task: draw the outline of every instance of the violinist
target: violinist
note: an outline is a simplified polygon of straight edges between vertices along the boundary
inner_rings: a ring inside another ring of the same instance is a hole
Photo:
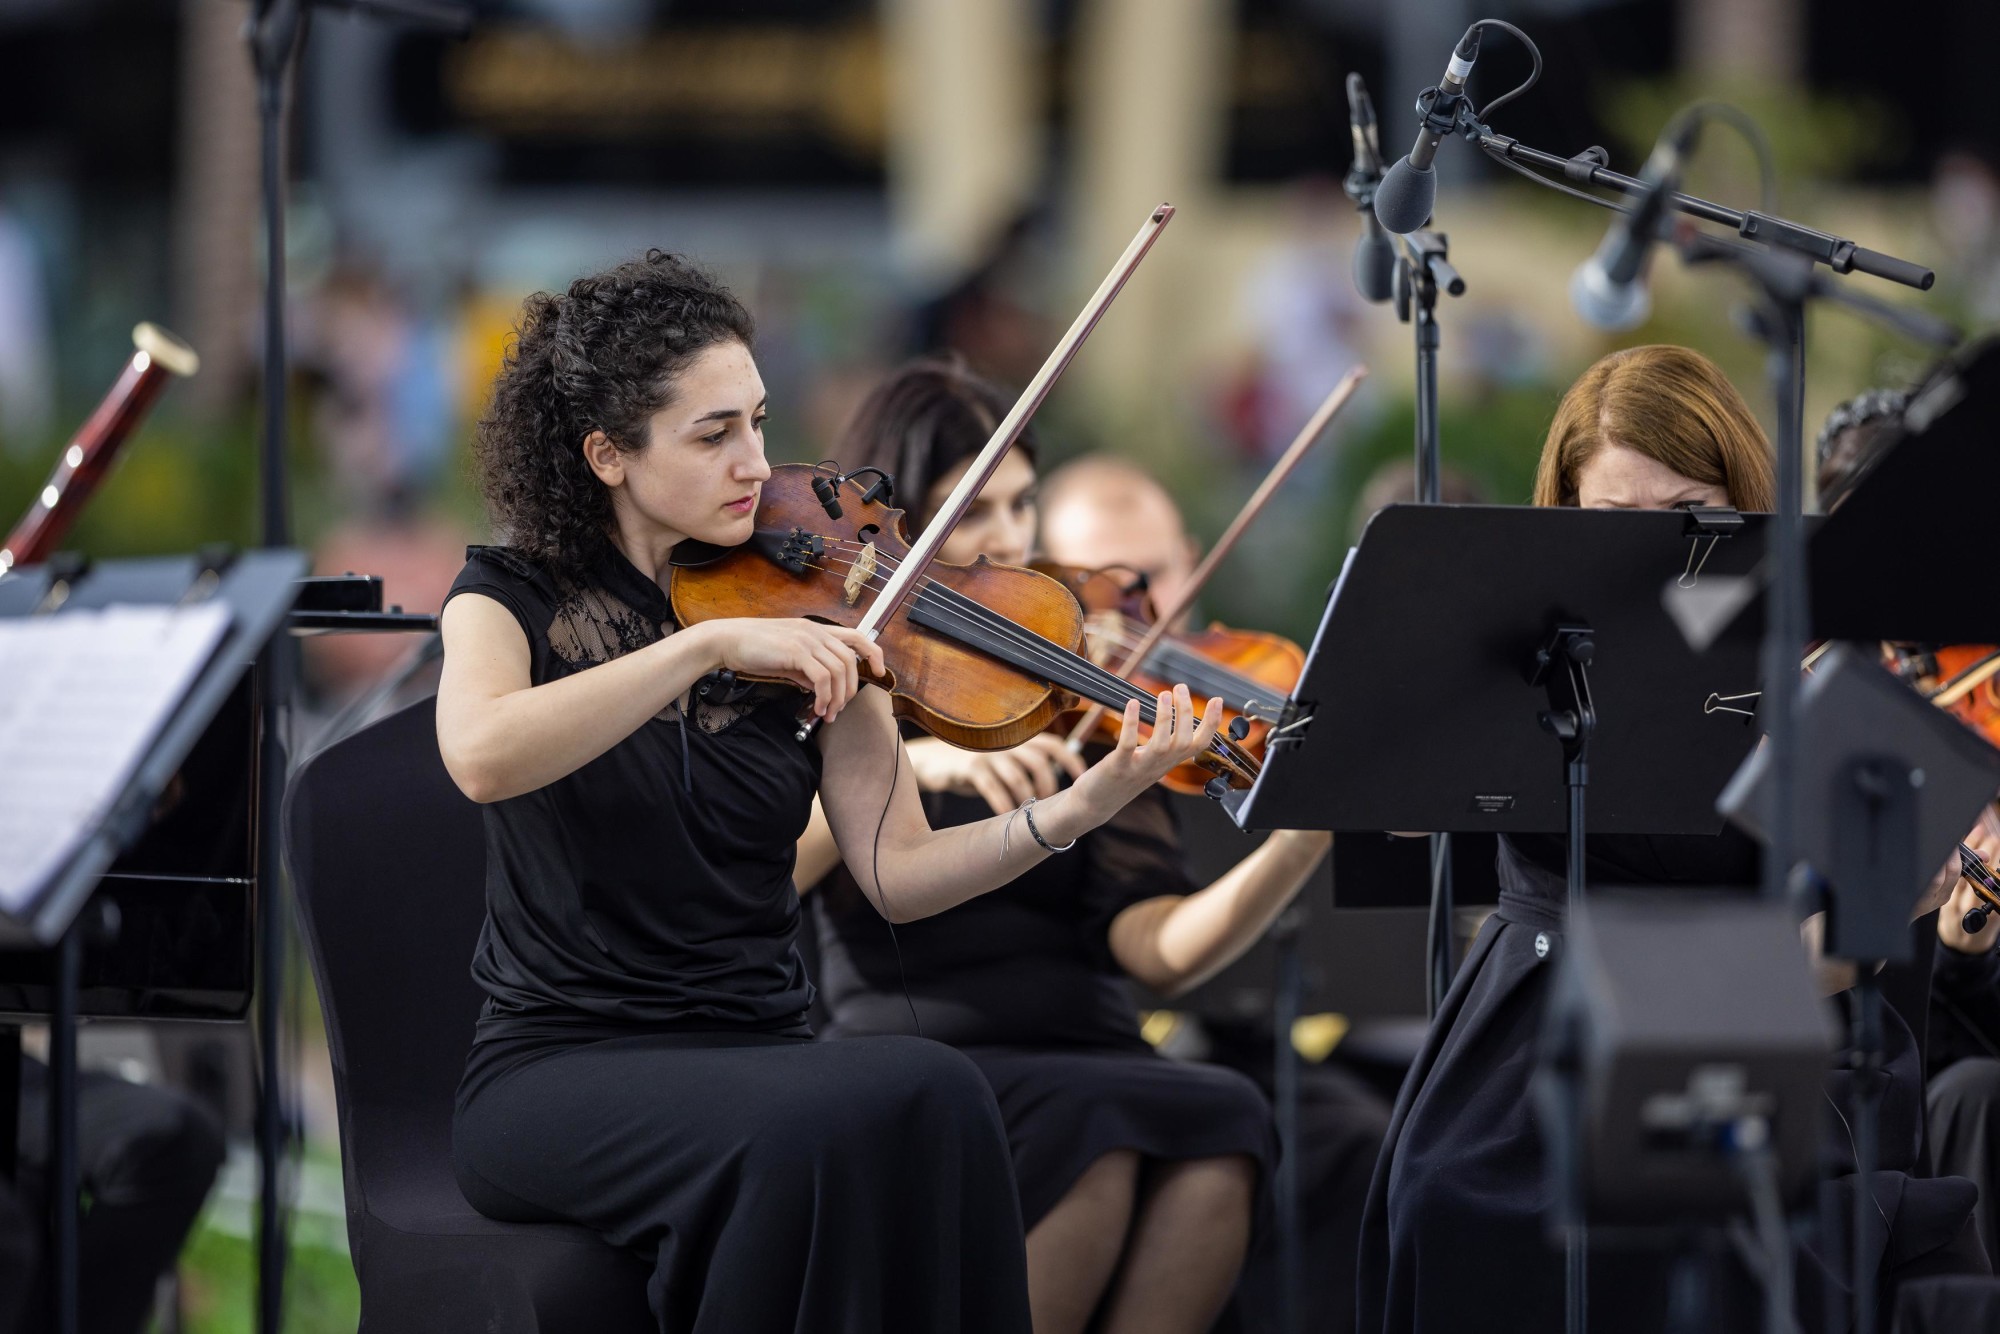
[[[2000,921],[1993,915],[1972,919],[1978,929],[1969,931],[1967,913],[1981,902],[1971,882],[1957,874],[1957,858],[1940,878],[1952,888],[1938,919],[1926,1052],[1926,1103],[1933,1165],[1939,1174],[1966,1177],[1977,1185],[1980,1197],[1973,1221],[1990,1264],[2000,1273],[2000,954]],[[1864,393],[1837,406],[1828,416],[1817,441],[1818,487],[1822,507],[1831,513],[1851,492],[1861,476],[1900,435],[1908,394],[1884,389]],[[1965,842],[1991,865],[2000,857],[2000,821],[1990,806]]]
[[[1352,1330],[1355,1316],[1355,1254],[1369,1178],[1388,1124],[1388,1105],[1371,1088],[1329,1063],[1301,1070],[1298,1141],[1302,1253],[1309,1257],[1300,1299],[1300,1327],[1326,1333]],[[1041,487],[1041,549],[1045,558],[1073,567],[1143,573],[1156,601],[1175,603],[1201,555],[1173,498],[1152,474],[1131,459],[1092,453],[1051,471]],[[1250,1075],[1270,1097],[1273,1068],[1272,1036],[1267,1023],[1226,1023],[1205,1016],[1206,1058]],[[1279,1256],[1274,1229],[1254,1245],[1232,1306],[1247,1329],[1276,1328]],[[1311,835],[1280,831],[1274,840],[1311,839]],[[1207,801],[1205,797],[1179,796],[1180,806]]]
[[[1249,1244],[1274,1149],[1269,1106],[1248,1079],[1225,1069],[1164,1059],[1141,1039],[1128,977],[1169,996],[1190,988],[1241,954],[1295,894],[1328,848],[1325,834],[1281,837],[1209,887],[1188,883],[1165,793],[1153,791],[998,892],[889,934],[869,910],[848,863],[811,888],[833,1038],[917,1032],[964,1050],[991,1083],[1006,1127],[1027,1235],[1029,1292],[1037,1334],[1101,1331],[1206,1331],[1228,1298]],[[919,361],[895,373],[868,398],[836,453],[844,469],[872,465],[892,471],[913,532],[925,527],[1008,406],[1004,395],[957,364]],[[995,755],[956,751],[922,738],[907,743],[926,813],[936,826],[976,826],[1027,801],[1052,801],[1082,765],[1055,736]],[[1034,441],[1015,446],[945,547],[945,561],[1024,564],[1036,537]],[[832,859],[816,832],[801,851],[801,874]]]
[[[1561,837],[1502,836],[1498,859],[1500,900],[1454,980],[1399,1095],[1387,1143],[1377,1166],[1362,1241],[1361,1329],[1425,1334],[1479,1328],[1557,1329],[1564,1320],[1564,1256],[1546,1229],[1553,1204],[1529,1080],[1554,964],[1560,953],[1567,895]],[[1551,425],[1538,467],[1535,504],[1663,510],[1688,503],[1768,511],[1774,496],[1772,449],[1743,399],[1712,362],[1685,347],[1649,346],[1612,353],[1591,366],[1566,393]],[[1892,1008],[1885,1007],[1886,1073],[1877,1189],[1886,1221],[1881,1290],[1891,1304],[1898,1281],[1923,1273],[1985,1270],[1968,1226],[1972,1192],[1965,1181],[1930,1179],[1918,1152],[1922,1112],[1915,1040]],[[1590,836],[1587,849],[1589,886],[1755,884],[1757,847],[1732,831],[1717,837]],[[1629,1331],[1659,1330],[1669,1307],[1667,1265],[1646,1256],[1591,1250],[1588,1307],[1593,1327]],[[1798,1308],[1807,1329],[1824,1327],[1826,1284],[1842,1278],[1842,1263],[1809,1258],[1799,1271]],[[1848,1075],[1840,1070],[1828,1076],[1827,1098],[1852,1123]],[[1835,1187],[1838,1219],[1854,1206],[1852,1167]],[[1731,1267],[1714,1275],[1722,1285],[1749,1291],[1747,1276]],[[1851,1223],[1829,1221],[1829,1235],[1851,1236]]]
[[[445,656],[437,707],[440,750],[454,781],[485,808],[489,903],[472,970],[487,996],[458,1096],[452,1141],[459,1182],[472,1205],[495,1219],[580,1223],[653,1266],[648,1298],[663,1331],[1023,1331],[1029,1326],[1021,1227],[1004,1132],[988,1085],[972,1062],[943,1046],[903,1037],[816,1044],[804,1019],[811,993],[794,944],[800,909],[791,885],[793,849],[819,792],[837,844],[870,851],[879,879],[901,888],[886,906],[905,922],[940,912],[1014,880],[1104,822],[1213,738],[1184,689],[1158,701],[1163,727],[1142,745],[1131,722],[1117,747],[1032,812],[931,829],[883,693],[857,690],[859,663],[882,669],[880,649],[859,633],[800,619],[724,619],[677,629],[662,585],[675,544],[690,538],[724,548],[750,539],[763,481],[766,396],[751,350],[752,319],[727,289],[679,258],[656,252],[529,299],[475,442],[482,483],[503,546],[475,549],[441,613]],[[810,745],[794,736],[802,709],[823,723]],[[736,675],[785,683],[742,686]]]

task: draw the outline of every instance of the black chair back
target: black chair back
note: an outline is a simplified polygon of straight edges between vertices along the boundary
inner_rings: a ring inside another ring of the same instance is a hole
[[[295,897],[320,992],[340,1108],[344,1167],[362,1202],[392,1193],[413,1163],[428,1163],[449,1177],[451,1108],[482,998],[468,970],[484,915],[483,828],[479,807],[460,793],[444,768],[436,740],[434,699],[428,697],[332,746],[304,764],[289,787],[285,824]]]
[[[483,823],[479,808],[460,793],[443,767],[436,737],[434,699],[426,698],[323,750],[301,766],[289,787],[283,828],[300,924],[319,987],[338,1099],[350,1245],[362,1293],[361,1334],[637,1334],[658,1329],[646,1305],[651,1263],[578,1226],[498,1223],[476,1214],[457,1187],[450,1152],[452,1108],[482,1000],[469,968],[485,915]]]

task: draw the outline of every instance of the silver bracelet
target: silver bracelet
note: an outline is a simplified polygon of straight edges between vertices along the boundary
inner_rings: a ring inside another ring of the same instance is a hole
[[[1037,844],[1050,853],[1063,853],[1076,847],[1076,838],[1060,845],[1053,845],[1040,833],[1031,810],[1039,798],[1030,798],[1021,809],[1026,821],[1029,832]]]

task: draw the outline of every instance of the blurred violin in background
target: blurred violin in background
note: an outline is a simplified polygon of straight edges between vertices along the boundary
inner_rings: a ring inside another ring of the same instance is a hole
[[[1988,645],[1918,646],[1887,645],[1884,656],[1892,670],[1932,702],[1981,733],[1992,744],[2000,747],[2000,646]]]
[[[1218,622],[1204,630],[1164,634],[1123,676],[1139,688],[1156,693],[1183,681],[1197,697],[1220,697],[1224,702],[1227,733],[1261,761],[1264,742],[1303,670],[1304,652],[1297,644],[1274,634],[1228,627]],[[1085,656],[1114,670],[1146,637],[1159,618],[1143,576],[1123,569],[1088,571],[1040,561],[1032,567],[1070,589],[1084,609]],[[1192,763],[1172,771],[1163,782],[1169,789],[1189,794],[1202,792],[1209,775]],[[1086,739],[1115,745],[1119,719],[1107,713],[1097,717]],[[1057,729],[1073,730],[1083,715],[1071,712],[1056,722]]]

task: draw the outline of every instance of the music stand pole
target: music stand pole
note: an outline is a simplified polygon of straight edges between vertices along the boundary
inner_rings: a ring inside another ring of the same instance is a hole
[[[1293,1028],[1300,1015],[1303,990],[1302,943],[1304,912],[1296,903],[1281,914],[1271,931],[1275,952],[1276,975],[1273,1000],[1273,1103],[1282,1162],[1274,1180],[1279,1252],[1279,1329],[1286,1334],[1294,1334],[1302,1328],[1303,1309],[1302,1294],[1303,1256],[1301,1230],[1299,1113],[1301,1060],[1293,1039]]]
[[[1438,358],[1442,335],[1435,314],[1439,292],[1458,297],[1466,289],[1463,279],[1449,263],[1447,236],[1424,229],[1398,239],[1394,289],[1395,306],[1399,319],[1412,324],[1415,342],[1416,394],[1415,458],[1416,502],[1433,505],[1440,501],[1441,453],[1438,396]],[[1426,984],[1427,1016],[1435,1016],[1454,976],[1454,904],[1449,833],[1430,834],[1431,892],[1426,931]]]
[[[283,805],[286,758],[283,735],[294,671],[294,648],[287,633],[274,635],[257,662],[256,680],[259,716],[256,849],[257,937],[257,1036],[260,1073],[256,1128],[259,1167],[257,1321],[258,1334],[276,1334],[282,1328],[287,1229],[280,1195],[284,1142],[279,1030],[282,1019],[286,931],[279,816]],[[304,38],[306,16],[300,0],[259,0],[246,33],[258,86],[266,265],[261,379],[263,416],[260,444],[260,539],[265,548],[284,548],[289,539],[286,439],[288,374],[284,226],[284,105],[288,82]]]
[[[73,921],[57,946],[54,1004],[49,1031],[49,1097],[47,1107],[49,1146],[52,1308],[54,1334],[77,1334],[79,1323],[79,1168],[77,1106],[77,1038],[83,922]]]

